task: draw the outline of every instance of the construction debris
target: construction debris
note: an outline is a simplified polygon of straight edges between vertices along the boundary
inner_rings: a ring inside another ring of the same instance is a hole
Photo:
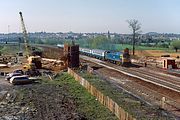
[[[7,64],[0,64],[0,68],[7,68],[8,67]]]

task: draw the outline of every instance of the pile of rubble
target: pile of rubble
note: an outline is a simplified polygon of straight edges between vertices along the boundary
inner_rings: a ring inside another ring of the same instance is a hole
[[[0,56],[0,63],[4,64],[11,63],[17,63],[17,57],[12,55],[2,55],[4,56]]]
[[[30,120],[30,118],[26,116],[28,115],[26,114],[30,114],[36,111],[34,110],[36,109],[29,107],[31,106],[26,106],[26,104],[22,102],[17,102],[16,100],[18,97],[16,92],[14,91],[16,90],[11,90],[13,91],[1,91],[0,94],[0,120],[22,120],[20,119],[26,120]]]
[[[42,60],[43,69],[46,69],[55,71],[59,71],[65,69],[67,67],[66,63],[62,60],[47,59],[46,59],[44,57]]]

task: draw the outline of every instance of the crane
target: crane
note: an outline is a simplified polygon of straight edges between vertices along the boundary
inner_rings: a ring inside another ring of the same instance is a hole
[[[41,68],[42,67],[41,58],[40,56],[30,56],[29,48],[29,44],[27,31],[25,26],[24,21],[22,14],[22,12],[19,12],[21,21],[21,24],[23,35],[24,40],[25,48],[27,55],[29,64],[23,67],[29,69],[35,68],[31,66],[35,65],[36,68]]]
[[[26,53],[28,57],[30,56],[29,53],[29,49],[28,46],[29,48],[28,43],[28,36],[27,31],[25,26],[24,21],[22,14],[22,12],[19,12],[20,16],[22,29],[24,41]]]

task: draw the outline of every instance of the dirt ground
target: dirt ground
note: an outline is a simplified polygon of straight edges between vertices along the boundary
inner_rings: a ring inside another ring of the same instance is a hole
[[[65,87],[51,85],[45,84],[40,84],[36,84],[19,86],[11,86],[11,87],[6,94],[4,98],[0,102],[0,120],[21,120],[19,119],[28,120],[66,120],[70,119],[75,120],[85,120],[86,118],[81,114],[76,111],[76,104],[71,96],[67,94]],[[6,87],[6,83],[3,84],[1,80],[1,88]],[[2,88],[1,91],[2,93]]]
[[[43,75],[42,80],[37,81],[31,84],[23,85],[12,85],[5,81],[3,77],[1,77],[0,86],[0,114],[0,120],[92,120],[96,119],[111,120],[117,120],[117,117],[105,107],[102,105],[91,95],[78,83],[68,74],[63,72],[58,74],[52,81]]]
[[[4,80],[4,76],[0,76],[0,91],[4,90],[5,88],[5,90],[9,88],[10,88],[11,84]]]
[[[175,57],[180,56],[180,52],[174,53],[176,52],[172,53],[169,53],[162,50],[136,50],[135,53],[137,56],[142,56],[155,57],[160,57],[162,55],[170,55],[171,57]]]
[[[180,56],[180,52],[174,53],[176,52],[170,53],[166,52],[162,50],[136,50],[135,53],[136,57],[132,57],[132,62],[134,63],[143,64],[143,66],[145,62],[149,65],[154,67],[157,68],[155,67],[163,68],[163,59],[167,58],[174,59],[176,62],[178,68],[180,68],[180,59],[176,57],[179,56]],[[160,57],[163,55],[170,55],[170,57]]]

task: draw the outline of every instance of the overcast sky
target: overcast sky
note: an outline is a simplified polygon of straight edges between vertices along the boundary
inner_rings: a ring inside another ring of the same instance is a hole
[[[25,22],[28,32],[38,32],[42,31],[51,32],[66,32],[70,31],[77,32],[108,32],[106,31],[121,33],[130,33],[126,20],[131,19],[135,19],[139,20],[142,25],[142,29],[143,33],[149,32],[174,33],[180,33],[180,0],[0,0],[0,33],[8,33],[8,24],[10,27],[9,32],[21,32],[21,26],[20,22],[19,11],[22,11]]]

